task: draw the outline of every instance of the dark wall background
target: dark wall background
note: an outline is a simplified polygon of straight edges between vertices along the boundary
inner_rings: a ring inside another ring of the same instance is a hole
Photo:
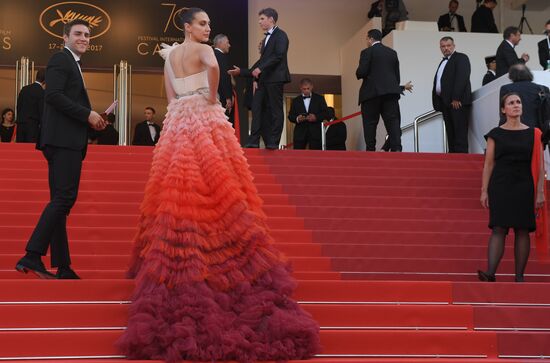
[[[45,65],[52,54],[62,48],[62,32],[63,24],[75,17],[84,17],[92,23],[92,37],[89,50],[83,58],[84,68],[111,69],[114,64],[125,58],[133,67],[134,71],[161,71],[163,61],[157,53],[161,43],[183,42],[183,31],[177,21],[177,13],[184,7],[198,6],[206,10],[211,19],[212,37],[219,32],[229,36],[232,44],[230,59],[235,64],[248,64],[248,0],[198,0],[194,1],[174,0],[161,1],[155,0],[101,0],[67,1],[41,0],[1,0],[0,5],[0,66],[13,66],[21,56],[28,56],[38,66]]]

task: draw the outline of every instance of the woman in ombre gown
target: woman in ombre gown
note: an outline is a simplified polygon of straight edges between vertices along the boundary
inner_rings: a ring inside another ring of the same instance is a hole
[[[266,224],[266,218],[246,159],[220,104],[216,99],[219,70],[212,48],[203,43],[210,37],[210,20],[202,9],[192,8],[183,12],[181,17],[185,27],[185,40],[182,44],[164,48],[166,88],[169,104],[160,139],[154,150],[153,162],[145,191],[129,274],[136,281],[127,329],[116,345],[130,359],[156,359],[174,362],[181,360],[210,361],[236,360],[242,361],[306,359],[319,352],[319,327],[309,314],[303,311],[291,297],[296,286],[284,257],[275,249]]]

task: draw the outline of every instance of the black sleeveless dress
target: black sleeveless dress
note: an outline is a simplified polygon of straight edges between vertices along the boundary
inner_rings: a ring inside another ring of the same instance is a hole
[[[495,163],[488,187],[489,204],[490,212],[489,228],[499,227],[525,229],[531,232],[536,229],[534,197],[535,192],[531,166],[534,142],[534,129],[530,128],[523,130],[507,130],[496,126],[484,138],[492,138],[495,143]]]

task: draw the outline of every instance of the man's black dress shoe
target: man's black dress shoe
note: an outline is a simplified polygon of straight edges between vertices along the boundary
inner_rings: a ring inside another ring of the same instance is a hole
[[[266,145],[266,149],[272,150],[276,150],[280,148],[279,147],[278,145]]]
[[[243,147],[248,148],[259,148],[259,145],[255,144],[247,144]]]
[[[515,282],[525,282],[524,277],[523,275],[516,275],[515,278]]]
[[[63,267],[59,268],[55,276],[55,278],[60,279],[80,279],[80,277],[69,267]]]
[[[479,280],[485,282],[496,282],[496,278],[494,274],[490,274],[480,270],[477,271]]]
[[[57,278],[53,274],[46,270],[45,266],[40,260],[36,261],[26,256],[22,257],[17,263],[15,267],[16,270],[25,274],[29,272],[33,273],[42,279],[52,279]]]

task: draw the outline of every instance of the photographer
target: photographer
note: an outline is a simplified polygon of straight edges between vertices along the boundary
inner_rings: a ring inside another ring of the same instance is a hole
[[[408,20],[408,12],[402,0],[385,0],[383,4],[382,15],[382,20],[383,36],[389,33],[396,28],[396,23],[403,21]]]
[[[438,20],[438,27],[440,31],[449,31],[453,32],[457,31],[462,32],[467,32],[464,21],[463,16],[457,14],[457,9],[458,11],[459,4],[458,0],[451,0],[449,3],[449,12],[440,16]]]

